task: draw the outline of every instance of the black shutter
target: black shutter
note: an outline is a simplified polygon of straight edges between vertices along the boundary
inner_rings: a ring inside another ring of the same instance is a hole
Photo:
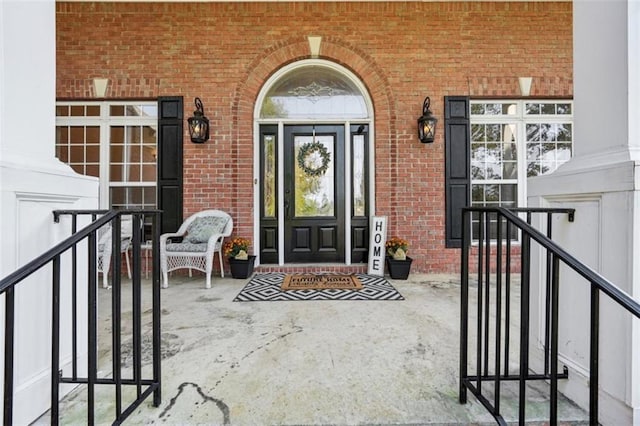
[[[462,244],[462,208],[470,205],[470,131],[469,108],[469,97],[463,96],[445,96],[445,228],[446,248],[459,248]]]
[[[161,233],[176,232],[183,222],[183,97],[158,97],[158,133],[157,196],[157,208],[163,211],[161,223]]]

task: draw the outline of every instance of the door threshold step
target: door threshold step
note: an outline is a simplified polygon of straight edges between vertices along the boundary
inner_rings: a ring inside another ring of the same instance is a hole
[[[367,264],[364,263],[348,265],[336,263],[309,263],[311,264],[295,263],[297,264],[274,265],[264,264],[255,267],[255,272],[260,273],[274,273],[278,272],[283,273],[362,273],[367,273]]]

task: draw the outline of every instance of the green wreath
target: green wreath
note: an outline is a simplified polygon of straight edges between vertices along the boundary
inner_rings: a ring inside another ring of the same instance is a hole
[[[304,171],[306,175],[313,176],[323,176],[329,167],[330,158],[330,154],[324,145],[317,141],[304,144],[300,147],[297,158],[298,166]],[[309,157],[315,153],[319,153],[323,163],[319,166],[314,168],[313,165],[309,165],[308,162]]]

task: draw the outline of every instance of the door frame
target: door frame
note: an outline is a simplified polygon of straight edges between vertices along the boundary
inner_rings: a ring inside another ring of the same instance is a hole
[[[321,59],[307,59],[292,63],[276,71],[265,83],[262,87],[254,105],[254,147],[253,170],[254,174],[253,243],[254,251],[257,256],[256,265],[260,264],[259,248],[260,244],[260,163],[261,159],[260,150],[260,125],[265,124],[277,125],[277,159],[277,179],[278,183],[277,199],[278,247],[284,247],[285,242],[284,227],[285,223],[284,210],[284,168],[282,159],[284,158],[284,125],[344,125],[344,160],[345,180],[344,230],[345,265],[351,265],[351,233],[347,230],[351,229],[352,194],[351,169],[351,125],[355,123],[365,123],[369,126],[368,149],[368,196],[370,208],[369,213],[370,217],[375,215],[375,142],[373,104],[368,91],[360,79],[349,70],[333,62]],[[309,118],[303,120],[297,119],[260,119],[260,113],[261,107],[265,97],[270,88],[285,75],[299,68],[303,68],[309,66],[322,66],[330,68],[340,73],[353,82],[360,91],[365,101],[368,117],[350,120],[343,119]],[[278,250],[278,266],[284,265],[284,250]]]

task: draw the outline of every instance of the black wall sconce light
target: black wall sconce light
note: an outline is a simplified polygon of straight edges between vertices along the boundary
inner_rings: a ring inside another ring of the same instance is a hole
[[[430,98],[426,97],[423,103],[423,112],[421,117],[417,119],[418,127],[418,137],[422,143],[433,143],[435,138],[436,125],[438,120],[434,117],[429,109],[430,105]]]
[[[204,115],[202,102],[201,102],[200,98],[196,97],[194,102],[196,107],[192,117],[188,118],[188,124],[190,136],[193,143],[202,143],[206,142],[209,138],[209,122],[208,118]]]

